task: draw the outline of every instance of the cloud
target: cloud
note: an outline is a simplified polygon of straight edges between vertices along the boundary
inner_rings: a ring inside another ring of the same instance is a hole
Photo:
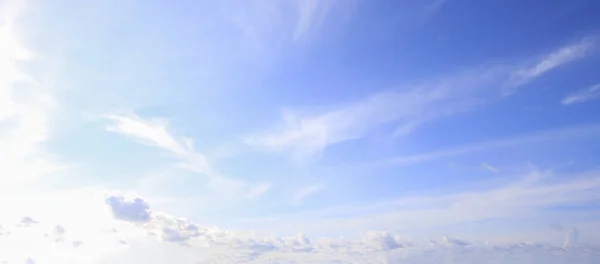
[[[54,234],[58,236],[61,236],[65,234],[66,232],[65,228],[64,227],[60,225],[56,225],[53,231]]]
[[[563,47],[544,56],[534,66],[523,68],[513,71],[509,80],[505,85],[503,89],[503,94],[509,95],[517,91],[517,88],[530,82],[548,72],[561,66],[583,58],[590,54],[595,46],[596,39],[591,37],[587,37],[576,43]]]
[[[26,216],[21,219],[20,224],[22,226],[29,226],[37,224],[38,222],[31,218],[32,217]]]
[[[292,199],[296,203],[300,203],[306,199],[310,196],[312,196],[319,192],[321,192],[325,187],[325,185],[311,185],[313,186],[308,186],[300,189],[295,192]]]
[[[562,104],[566,106],[577,103],[581,103],[600,98],[600,84],[596,84],[586,89],[580,90],[569,95],[562,100],[561,103]]]
[[[344,17],[344,13],[349,13],[354,7],[356,1],[352,0],[347,1],[333,0],[326,1],[310,0],[297,0],[278,2],[259,0],[250,0],[243,3],[223,1],[225,14],[242,35],[242,42],[251,48],[253,52],[260,54],[261,58],[277,56],[284,49],[296,48],[300,44],[310,43],[315,37],[319,36],[322,29],[329,23],[340,22],[340,18]]]
[[[174,138],[167,130],[168,123],[164,120],[158,119],[153,119],[145,120],[134,114],[128,115],[108,115],[104,117],[113,121],[114,125],[106,127],[108,131],[121,134],[139,139],[144,143],[149,145],[158,147],[166,150],[177,157],[181,158],[183,162],[180,166],[187,169],[209,175],[213,175],[212,169],[207,159],[204,154],[197,152],[194,148],[192,139],[186,138]]]
[[[590,124],[586,125],[542,131],[525,135],[518,136],[510,138],[494,140],[475,144],[421,154],[417,154],[408,156],[398,157],[374,163],[380,165],[387,165],[404,166],[414,164],[445,158],[452,157],[474,153],[486,150],[543,142],[557,141],[595,137],[600,130],[600,124]],[[485,163],[481,165],[485,168]]]
[[[482,105],[493,96],[491,88],[501,88],[505,95],[515,92],[517,88],[558,67],[585,57],[593,51],[597,38],[587,37],[576,43],[559,49],[545,56],[533,66],[522,68],[511,66],[480,67],[462,73],[426,81],[413,85],[407,85],[383,92],[379,92],[351,102],[326,107],[327,111],[307,111],[289,110],[283,111],[281,121],[275,125],[261,132],[252,134],[245,139],[246,144],[270,151],[290,151],[296,159],[321,155],[328,146],[348,141],[360,139],[377,130],[392,125],[396,127],[394,135],[403,136],[412,133],[420,126],[437,119],[473,109]]]
[[[467,241],[462,240],[448,237],[447,236],[443,236],[442,239],[443,243],[450,246],[467,246],[471,244]]]
[[[523,218],[538,219],[555,208],[582,205],[596,202],[600,197],[600,172],[594,171],[577,174],[557,175],[547,171],[532,170],[531,172],[503,183],[476,189],[443,190],[418,196],[406,196],[391,200],[362,205],[350,205],[306,211],[259,220],[269,222],[271,227],[279,227],[283,230],[290,228],[309,230],[334,234],[343,233],[347,230],[364,230],[364,228],[404,232],[411,232],[415,230],[431,230],[459,225],[466,225],[488,220],[506,221]]]
[[[326,20],[332,9],[340,5],[352,5],[352,1],[345,1],[333,0],[329,1],[309,0],[296,0],[297,20],[296,20],[293,32],[293,39],[296,41],[309,37],[319,30],[319,29]]]
[[[288,111],[283,113],[283,122],[265,132],[249,136],[246,140],[247,144],[273,151],[290,150],[297,157],[306,157],[321,153],[327,146],[346,141],[360,139],[376,129],[389,124],[394,124],[399,128],[396,134],[409,132],[413,130],[419,125],[438,118],[469,110],[481,104],[481,100],[471,96],[481,92],[485,93],[485,89],[479,89],[497,77],[496,70],[487,70],[467,73],[401,89],[377,93],[351,103],[335,107],[331,110],[318,114],[304,114]]]
[[[261,196],[270,190],[272,186],[272,184],[268,183],[265,183],[261,184],[249,189],[248,192],[247,197],[250,198],[256,198]]]
[[[114,216],[118,219],[134,222],[146,222],[150,220],[149,206],[144,200],[140,198],[128,199],[122,196],[109,196],[106,200],[106,202],[110,207]]]
[[[382,251],[393,250],[406,247],[401,239],[397,237],[392,236],[389,232],[381,231],[369,231],[364,234],[363,239],[366,246],[373,249],[378,251]]]
[[[482,163],[481,166],[485,169],[495,173],[499,173],[501,171],[498,168],[494,167],[487,163]]]
[[[402,237],[400,233],[389,231],[356,231],[358,236],[353,236],[348,238],[315,236],[311,237],[301,233],[291,236],[270,235],[264,236],[252,231],[230,230],[197,224],[186,219],[150,210],[150,206],[143,211],[150,216],[147,221],[130,223],[117,217],[108,210],[91,206],[101,203],[97,202],[80,204],[87,209],[92,208],[102,214],[107,214],[114,218],[113,222],[100,223],[96,222],[86,222],[86,232],[91,232],[84,245],[80,240],[60,244],[44,239],[42,235],[45,231],[21,233],[0,237],[0,246],[10,254],[3,254],[0,259],[18,263],[29,258],[45,263],[137,263],[160,264],[175,260],[179,263],[266,263],[270,262],[287,263],[293,262],[312,263],[439,263],[449,259],[462,262],[475,263],[530,263],[535,259],[540,261],[532,263],[568,263],[564,260],[576,261],[584,260],[591,254],[600,253],[598,248],[569,242],[568,250],[562,249],[563,240],[540,243],[524,243],[518,240],[504,243],[491,242],[485,243],[478,240],[460,239],[448,236],[436,237]],[[79,206],[63,212],[75,213],[80,210]],[[61,223],[62,227],[70,230],[77,227]],[[119,232],[105,232],[117,228]],[[574,236],[572,232],[570,241],[575,241]],[[48,226],[50,231],[57,226]],[[103,206],[111,208],[110,203]]]
[[[219,195],[233,197],[257,197],[267,192],[271,187],[271,183],[263,183],[258,185],[254,185],[246,182],[239,179],[231,178],[221,174],[218,170],[213,167],[206,155],[196,150],[192,139],[184,137],[174,137],[168,130],[168,121],[156,118],[144,119],[132,113],[127,115],[106,115],[105,118],[114,122],[113,124],[106,127],[107,131],[135,138],[144,144],[160,148],[167,151],[182,162],[177,164],[178,168],[190,171],[204,174],[208,180],[208,186],[214,190],[219,192]],[[154,177],[153,180],[168,180],[168,177]]]

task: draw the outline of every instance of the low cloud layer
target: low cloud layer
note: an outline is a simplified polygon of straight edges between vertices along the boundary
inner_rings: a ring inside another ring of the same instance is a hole
[[[131,199],[114,194],[106,199],[107,213],[112,212],[114,228],[96,230],[95,236],[86,240],[44,240],[41,233],[52,233],[56,236],[65,236],[69,227],[58,224],[45,230],[34,226],[26,227],[40,233],[20,231],[12,236],[0,236],[0,245],[5,245],[13,240],[18,242],[20,236],[27,239],[30,248],[22,251],[31,255],[14,255],[9,259],[0,259],[4,263],[55,263],[59,260],[63,263],[138,263],[143,260],[152,264],[165,263],[166,256],[180,263],[359,263],[518,263],[536,264],[589,263],[590,258],[600,253],[600,248],[577,244],[577,230],[573,228],[565,232],[565,240],[554,244],[541,244],[530,242],[520,242],[499,244],[486,241],[469,241],[464,239],[446,236],[430,238],[410,238],[384,231],[370,231],[354,238],[332,237],[322,237],[310,238],[303,234],[292,236],[262,236],[249,232],[227,230],[195,224],[188,220],[157,212],[153,212],[147,202],[140,197]],[[60,253],[56,255],[48,251],[41,250],[43,242],[55,244]],[[91,225],[89,229],[97,229]]]

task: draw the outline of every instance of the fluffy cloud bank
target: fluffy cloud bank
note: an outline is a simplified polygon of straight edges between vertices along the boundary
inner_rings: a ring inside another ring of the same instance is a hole
[[[137,197],[132,198],[118,195],[105,196],[104,207],[97,209],[111,215],[112,220],[101,225],[89,223],[88,228],[95,231],[81,240],[78,231],[72,232],[67,225],[37,221],[30,217],[25,217],[0,236],[0,252],[2,263],[194,263],[517,263],[590,263],[600,252],[599,248],[577,245],[577,229],[566,229],[564,246],[557,246],[522,242],[502,245],[478,241],[470,241],[446,236],[432,239],[410,239],[383,231],[369,231],[355,238],[327,237],[311,239],[302,234],[288,237],[268,236],[259,236],[251,232],[233,231],[199,225],[185,219],[153,211],[144,199]],[[35,222],[35,225],[22,225]]]

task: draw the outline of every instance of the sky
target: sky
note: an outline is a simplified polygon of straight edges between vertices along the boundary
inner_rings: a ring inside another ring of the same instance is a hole
[[[0,263],[183,263],[524,263],[595,263],[600,257],[600,20],[600,2],[591,0],[549,1],[517,0],[286,0],[160,1],[122,0],[82,1],[0,0]]]

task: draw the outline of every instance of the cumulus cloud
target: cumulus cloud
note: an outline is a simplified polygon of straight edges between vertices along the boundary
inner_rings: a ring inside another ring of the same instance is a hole
[[[109,196],[106,200],[106,202],[110,207],[114,216],[118,219],[133,222],[145,222],[149,221],[151,216],[149,210],[149,206],[144,200],[140,198],[128,199],[122,196]]]
[[[580,90],[569,95],[562,100],[561,103],[566,106],[578,103],[581,103],[600,98],[600,84],[596,84],[586,89]]]
[[[76,248],[82,246],[83,244],[83,242],[81,241],[75,240],[77,241],[73,241],[71,242],[72,246]]]
[[[531,260],[538,259],[536,263],[579,263],[594,254],[600,253],[600,249],[576,244],[577,232],[571,232],[564,246],[560,240],[553,244],[516,242],[509,243],[490,243],[445,237],[431,239],[426,237],[407,239],[395,233],[384,231],[370,231],[362,233],[359,237],[309,237],[301,233],[293,236],[265,236],[252,232],[228,230],[200,225],[188,220],[163,213],[154,212],[143,206],[144,210],[130,210],[149,214],[148,220],[134,224],[119,225],[123,219],[113,215],[115,219],[112,224],[119,227],[119,232],[109,232],[90,225],[90,231],[94,231],[94,236],[89,237],[90,245],[75,239],[70,243],[53,246],[43,244],[42,236],[28,233],[26,237],[12,236],[0,237],[0,246],[4,249],[19,249],[5,257],[13,263],[18,263],[29,257],[41,263],[126,263],[142,261],[151,264],[170,263],[175,260],[179,263],[296,263],[441,263],[451,258],[457,263],[532,263]],[[70,229],[69,225],[61,224],[53,227],[54,231],[65,229]],[[117,199],[117,204],[124,204],[123,199]],[[135,204],[135,198],[126,203]],[[117,236],[126,236],[117,240]]]
[[[454,238],[451,238],[447,236],[443,236],[442,239],[443,243],[450,246],[467,246],[471,244],[467,241]]]
[[[28,216],[26,216],[21,219],[20,224],[22,226],[29,226],[37,224],[38,222],[32,218]]]
[[[55,226],[53,231],[55,235],[60,236],[65,234],[66,232],[66,231],[64,227],[60,225],[57,225]]]

